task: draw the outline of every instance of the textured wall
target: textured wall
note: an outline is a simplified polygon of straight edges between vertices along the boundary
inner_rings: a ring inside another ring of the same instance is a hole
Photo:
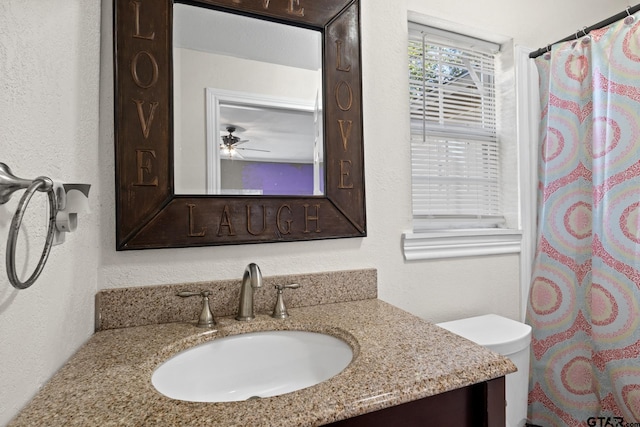
[[[406,95],[406,30],[407,8],[479,30],[513,37],[517,43],[537,48],[625,9],[626,1],[574,0],[558,1],[467,0],[362,0],[364,126],[369,238],[358,239],[167,250],[115,252],[113,132],[113,90],[111,30],[111,0],[1,0],[0,11],[0,161],[10,164],[16,173],[27,178],[47,174],[64,179],[91,182],[91,214],[80,218],[79,230],[64,245],[54,248],[42,277],[31,290],[14,292],[0,268],[0,425],[5,424],[93,331],[93,296],[98,289],[168,283],[239,278],[247,262],[258,262],[266,276],[375,267],[378,271],[380,298],[435,322],[492,311],[516,319],[519,315],[519,256],[503,256],[405,263],[401,251],[401,233],[410,229],[410,188],[408,130]],[[43,230],[44,206],[34,199],[34,208],[28,212],[26,229],[22,231],[21,246],[29,249],[29,259],[38,258]],[[0,208],[0,259],[4,259],[4,244],[17,198]],[[100,25],[104,39],[99,47]]]
[[[99,248],[97,241],[100,210],[97,173],[99,68],[100,0],[2,0],[0,6],[0,161],[8,164],[16,175],[29,179],[43,174],[69,182],[87,182],[93,184],[91,191],[91,214],[80,215],[78,230],[67,236],[67,243],[53,248],[40,279],[30,289],[18,291],[9,285],[4,266],[6,240],[10,222],[22,193],[16,193],[9,203],[0,208],[0,316],[0,425],[4,425],[93,332],[93,299],[96,289]],[[43,193],[37,193],[28,207],[19,240],[18,270],[24,279],[30,275],[41,253],[46,229],[47,202]]]

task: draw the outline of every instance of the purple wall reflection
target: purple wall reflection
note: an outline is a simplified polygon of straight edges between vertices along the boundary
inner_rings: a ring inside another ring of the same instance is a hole
[[[250,189],[263,189],[263,195],[313,195],[313,165],[309,164],[265,163],[258,163],[248,162],[243,166],[242,173],[243,188]],[[321,176],[321,190],[323,190],[323,176]]]

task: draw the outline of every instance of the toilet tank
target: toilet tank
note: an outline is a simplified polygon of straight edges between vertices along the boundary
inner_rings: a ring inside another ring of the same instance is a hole
[[[531,329],[529,325],[493,314],[479,316],[441,323],[437,325],[493,351],[509,358],[516,366],[518,371],[506,376],[505,394],[507,403],[506,416],[506,427],[520,427],[526,424],[531,333]]]

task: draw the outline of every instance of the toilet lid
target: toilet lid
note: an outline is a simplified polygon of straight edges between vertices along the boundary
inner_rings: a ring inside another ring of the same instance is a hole
[[[484,315],[447,322],[439,323],[438,326],[442,327],[454,333],[503,355],[507,355],[515,353],[528,347],[531,340],[531,327],[523,323],[519,322],[493,314]]]

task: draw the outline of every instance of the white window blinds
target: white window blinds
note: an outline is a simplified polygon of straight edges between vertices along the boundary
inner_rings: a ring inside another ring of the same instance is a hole
[[[495,227],[504,222],[500,197],[500,150],[496,133],[496,109],[494,75],[494,54],[499,46],[461,36],[443,37],[444,32],[410,23],[409,32],[409,64],[413,208],[414,228],[462,228]]]

